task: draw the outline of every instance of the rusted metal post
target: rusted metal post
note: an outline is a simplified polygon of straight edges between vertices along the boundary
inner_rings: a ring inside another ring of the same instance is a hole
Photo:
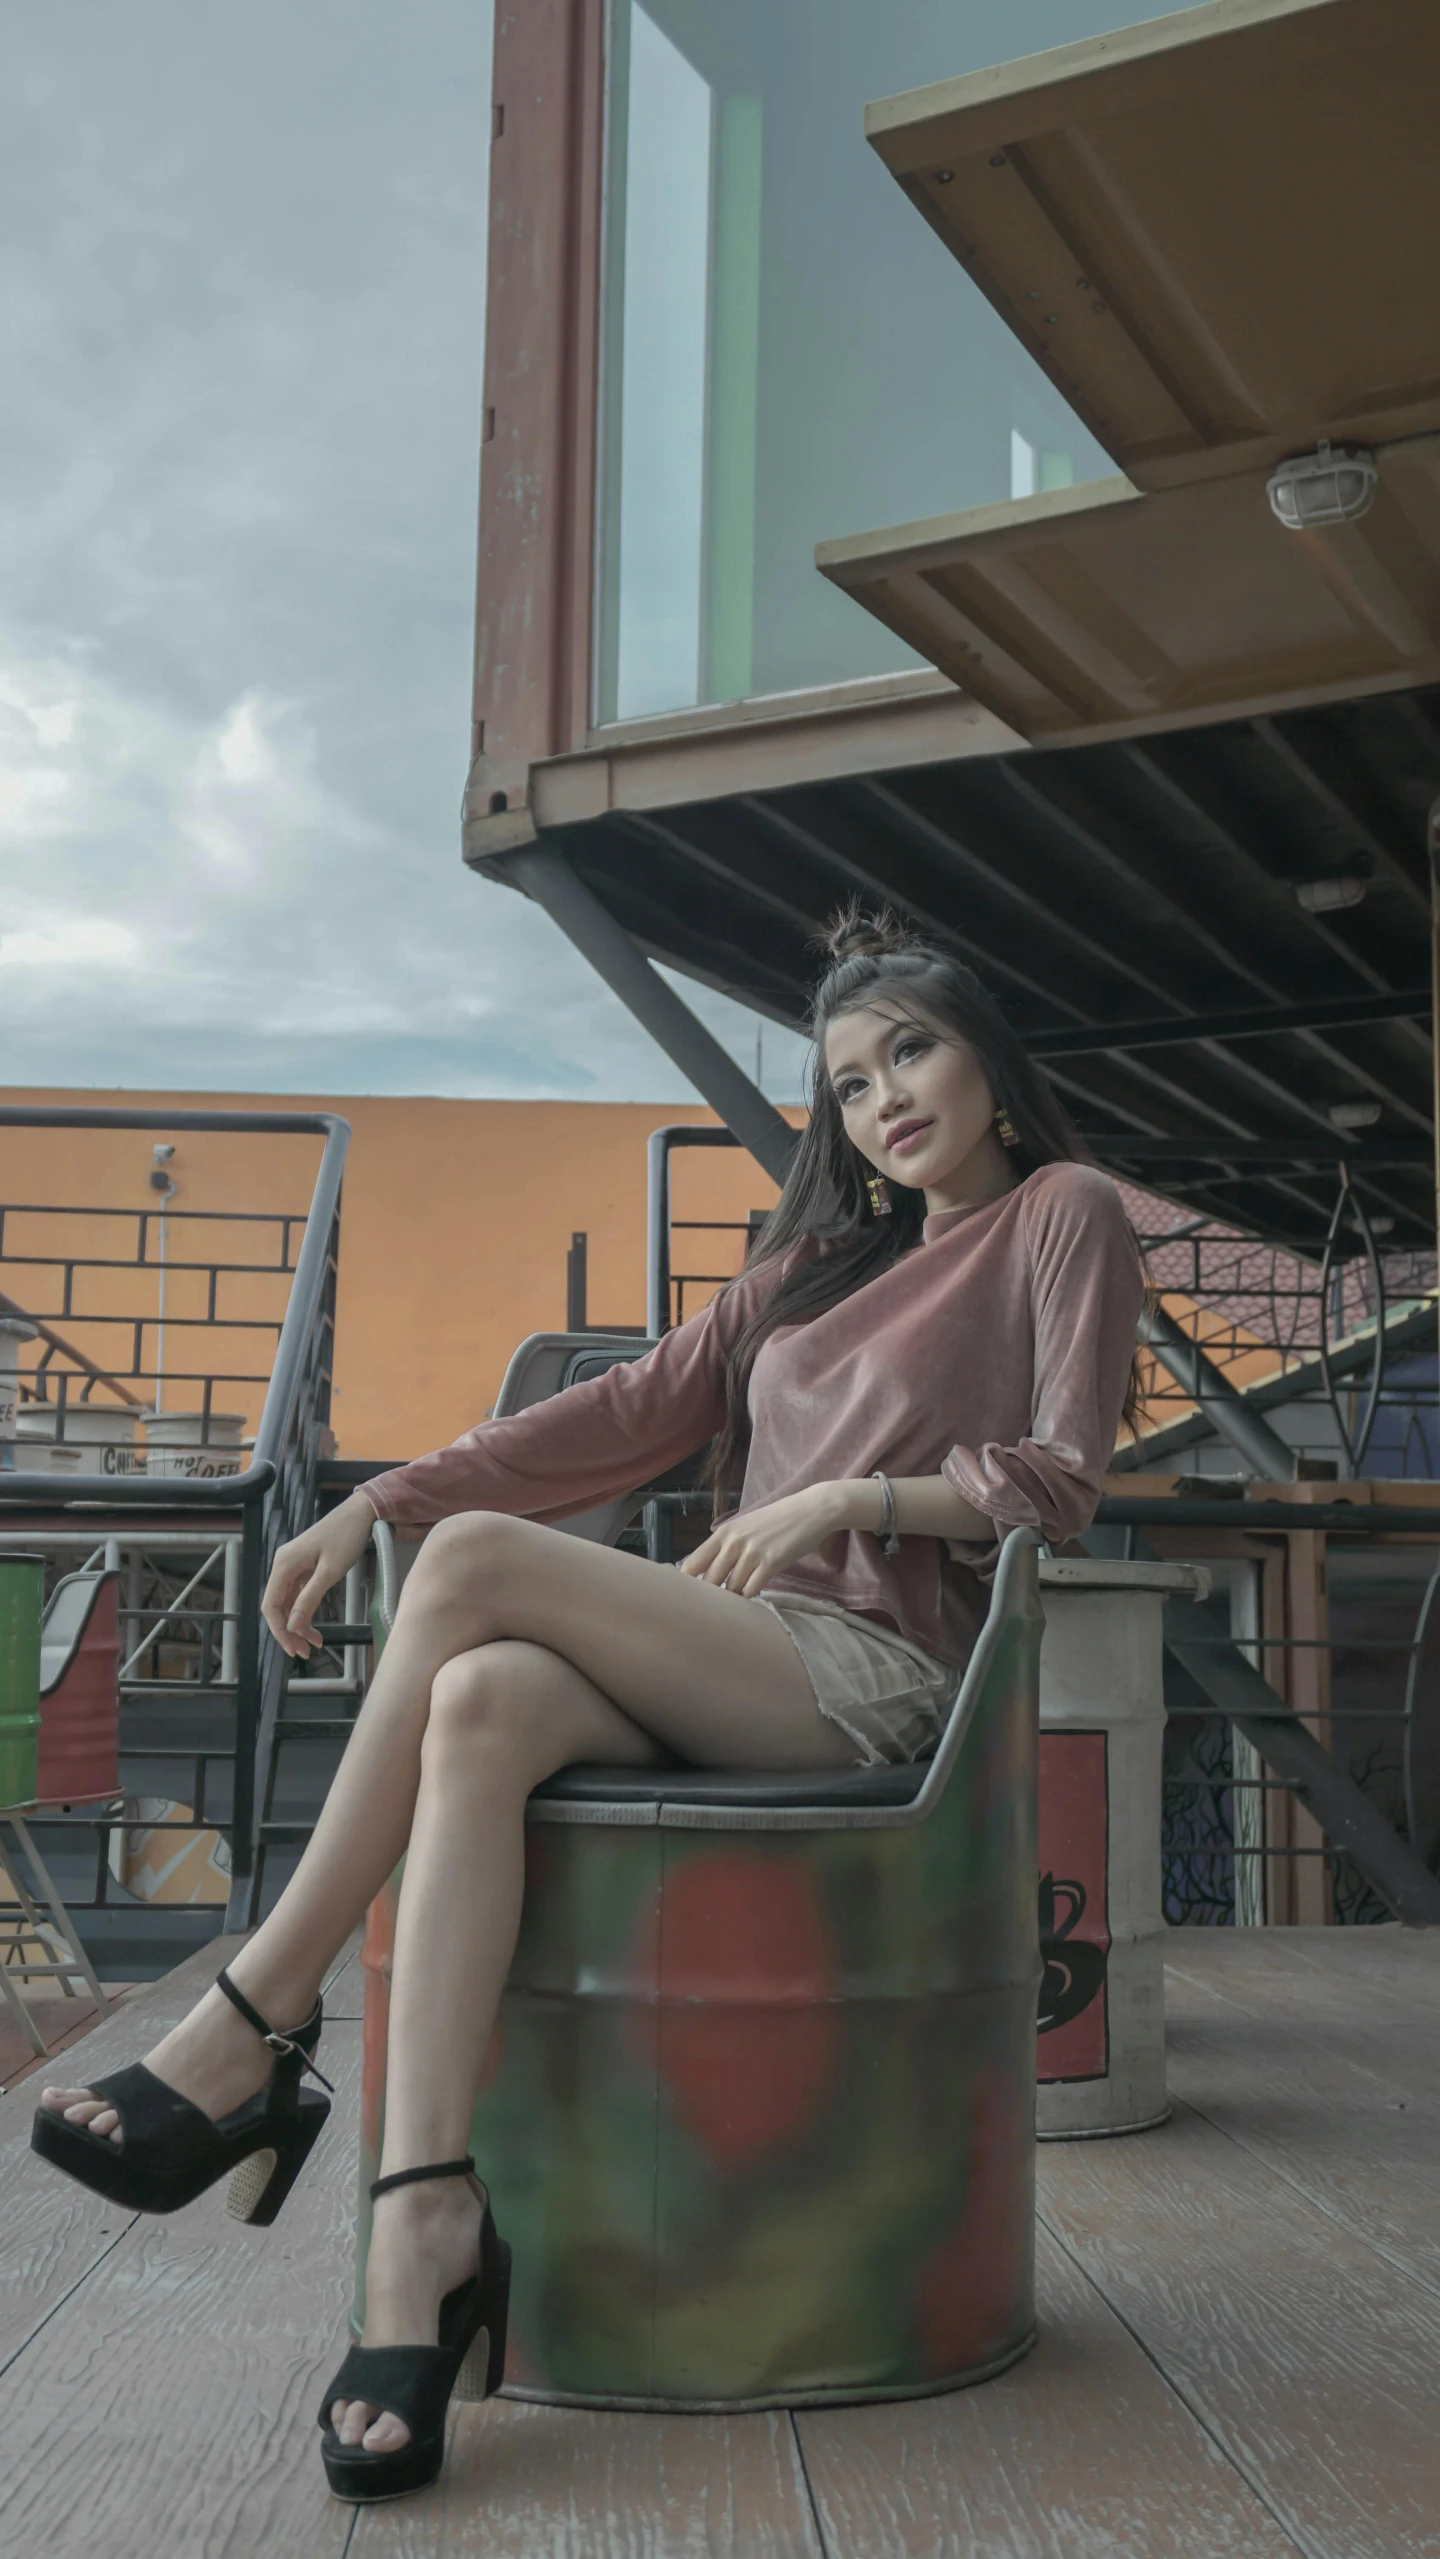
[[[596,466],[596,388],[602,211],[604,0],[496,0],[472,763],[465,803],[464,839],[467,855],[502,852],[534,838],[527,782],[531,763],[582,745],[590,721],[592,568]]]
[[[1440,1355],[1440,796],[1430,806],[1427,829],[1431,890],[1432,1075],[1432,1112],[1435,1164],[1437,1268],[1437,1355]]]

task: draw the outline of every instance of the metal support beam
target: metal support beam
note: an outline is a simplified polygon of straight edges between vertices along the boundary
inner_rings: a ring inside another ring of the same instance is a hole
[[[1440,1247],[1440,797],[1430,807],[1427,824],[1427,848],[1430,876],[1432,982],[1432,1090],[1434,1166],[1437,1225],[1437,1247]],[[1437,1292],[1437,1313],[1440,1313],[1440,1292]]]
[[[1376,1168],[1397,1169],[1431,1165],[1432,1149],[1429,1134],[1366,1131],[1364,1144],[1340,1135],[1302,1133],[1259,1139],[1175,1133],[1161,1136],[1145,1133],[1133,1136],[1124,1131],[1087,1129],[1082,1132],[1088,1145],[1101,1157],[1172,1168],[1179,1165],[1206,1164],[1250,1170],[1286,1167],[1334,1167],[1344,1163],[1363,1176]]]
[[[541,842],[507,859],[505,873],[544,909],[773,1180],[783,1185],[796,1141],[796,1133],[702,1023],[677,996],[553,845]]]
[[[1203,1701],[1225,1713],[1277,1777],[1284,1781],[1311,1813],[1333,1848],[1344,1852],[1398,1920],[1409,1926],[1440,1925],[1440,1881],[1240,1651],[1209,1606],[1173,1597],[1165,1603],[1164,1623],[1167,1660],[1167,1702],[1173,1711],[1184,1711],[1183,1687],[1197,1689]]]
[[[1310,1030],[1348,1029],[1429,1016],[1432,1000],[1429,988],[1409,992],[1319,1000],[1306,1005],[1172,1017],[1075,1029],[1067,1027],[1023,1034],[1029,1053],[1042,1059],[1126,1051],[1196,1042],[1270,1037]]]
[[[1142,1324],[1142,1337],[1150,1349],[1261,1480],[1288,1481],[1295,1480],[1296,1454],[1247,1402],[1198,1345],[1161,1306],[1156,1308]]]

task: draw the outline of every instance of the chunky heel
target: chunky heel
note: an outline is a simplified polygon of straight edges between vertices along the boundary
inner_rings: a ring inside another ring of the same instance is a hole
[[[253,2152],[231,2175],[226,2208],[233,2218],[255,2228],[271,2226],[302,2170],[330,2112],[328,2099],[304,2107],[293,2137],[282,2145]]]
[[[497,2235],[487,2196],[483,2205],[475,2274],[445,2295],[440,2306],[436,2345],[351,2348],[326,2390],[317,2419],[322,2430],[322,2458],[332,2493],[356,2505],[401,2497],[433,2482],[443,2465],[446,2412],[451,2398],[478,2400],[493,2395],[503,2381],[512,2252]],[[330,2419],[336,2400],[358,2401],[401,2418],[411,2439],[393,2451],[368,2452],[361,2446],[342,2445]],[[402,2171],[376,2181],[370,2189],[372,2202],[395,2187],[434,2178],[464,2175],[476,2181],[474,2162],[468,2158]]]
[[[452,2396],[459,2402],[478,2403],[497,2393],[502,2386],[505,2369],[511,2261],[511,2250],[505,2242],[498,2242],[496,2277],[484,2305],[484,2322],[468,2350],[458,2372]]]
[[[139,2063],[91,2083],[91,2094],[115,2110],[123,2136],[120,2145],[42,2106],[32,2120],[31,2149],[83,2185],[128,2210],[167,2214],[185,2207],[229,2173],[232,2179],[229,2209],[251,2225],[267,2226],[281,2207],[329,2114],[329,2098],[300,2087],[305,2074],[327,2083],[313,2060],[324,2018],[320,2002],[304,2025],[285,2035],[271,2028],[222,1969],[216,1985],[276,2056],[269,2083],[260,2093],[216,2121]]]

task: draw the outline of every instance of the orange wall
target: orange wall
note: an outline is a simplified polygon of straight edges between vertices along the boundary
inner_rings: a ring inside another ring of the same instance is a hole
[[[495,1396],[508,1354],[528,1332],[564,1326],[566,1252],[574,1229],[588,1231],[590,1321],[643,1322],[647,1135],[657,1125],[714,1122],[699,1107],[561,1102],[0,1091],[0,1103],[111,1107],[335,1111],[352,1125],[342,1215],[334,1427],[342,1456],[403,1459],[446,1441],[481,1417]],[[75,1250],[77,1221],[16,1217],[13,1203],[137,1209],[150,1203],[151,1145],[169,1132],[0,1129],[0,1203],[7,1204],[5,1252]],[[317,1139],[175,1133],[176,1210],[304,1210],[320,1155]],[[155,1311],[151,1270],[79,1274],[73,1319],[60,1319],[55,1269],[28,1269],[0,1259],[0,1289],[74,1338],[94,1359],[113,1357],[120,1334],[103,1326],[103,1316]],[[742,1150],[698,1150],[675,1161],[675,1218],[736,1218],[772,1203],[775,1188]],[[739,1237],[676,1236],[676,1269],[728,1271],[739,1266]],[[283,1286],[262,1279],[228,1282],[221,1309],[237,1317],[282,1312]],[[85,1250],[134,1250],[134,1227],[85,1221]],[[215,1249],[225,1230],[171,1228],[176,1257]],[[171,1315],[201,1310],[194,1282],[172,1273],[167,1303]],[[267,1335],[236,1336],[252,1352],[234,1365],[263,1369]],[[258,1418],[259,1396],[249,1399],[248,1427]],[[689,1312],[710,1292],[686,1292]],[[175,1391],[167,1404],[200,1401]],[[271,1256],[276,1230],[263,1229]]]

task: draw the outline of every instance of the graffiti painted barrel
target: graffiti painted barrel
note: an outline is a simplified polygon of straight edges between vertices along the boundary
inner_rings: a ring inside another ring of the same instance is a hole
[[[1042,1974],[1037,2051],[1037,2125],[1040,2139],[1132,2132],[1166,2119],[1161,1878],[1161,1795],[1164,1724],[1162,1611],[1167,1593],[1205,1598],[1211,1579],[1203,1566],[1057,1559],[1039,1566],[1046,1622],[1040,1673],[1039,1858]]]
[[[523,1926],[474,2119],[472,2147],[516,2256],[507,2387],[515,2395],[606,2405],[722,2409],[921,2394],[983,2379],[1020,2356],[1033,2339],[1034,2044],[1037,1982],[1035,1783],[1040,1619],[1033,1545],[1019,1537],[1003,1557],[991,1617],[950,1727],[957,1746],[922,1809],[919,1771],[846,1771],[841,1778],[752,1779],[699,1772],[566,1772],[582,1791],[532,1799]],[[367,1934],[362,2187],[376,2171],[383,2123],[388,1964],[397,1898],[394,1885],[374,1905]]]
[[[44,1561],[40,1554],[0,1554],[0,1807],[29,1805],[36,1797],[40,1717],[39,1700]]]

